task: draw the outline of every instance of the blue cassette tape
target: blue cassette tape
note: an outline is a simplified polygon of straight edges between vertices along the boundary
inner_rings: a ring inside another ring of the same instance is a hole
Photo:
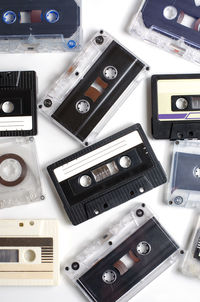
[[[132,21],[130,28],[130,33],[135,33],[143,39],[157,45],[159,47],[168,51],[179,55],[191,61],[200,63],[200,33],[199,35],[200,27],[200,0],[195,0],[145,0],[142,4],[137,14]]]

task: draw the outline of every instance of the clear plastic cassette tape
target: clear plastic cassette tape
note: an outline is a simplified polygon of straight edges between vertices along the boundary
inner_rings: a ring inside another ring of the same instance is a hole
[[[65,272],[80,289],[89,301],[104,302],[127,301],[141,290],[158,276],[178,259],[183,252],[179,248],[173,240],[160,224],[149,209],[143,204],[137,204],[123,219],[113,226],[101,237],[97,241],[90,244],[70,263],[65,268]]]
[[[44,199],[42,192],[39,170],[38,165],[35,145],[33,137],[27,137],[23,138],[22,137],[18,138],[1,138],[0,159],[0,209],[13,206],[29,203],[40,200],[40,199]]]
[[[82,44],[81,10],[81,0],[62,0],[58,1],[54,0],[45,0],[41,1],[37,0],[31,1],[22,0],[18,1],[10,0],[1,0],[0,23],[0,52],[12,53],[29,52],[45,52],[68,51],[79,51]]]
[[[58,244],[58,225],[56,220],[34,220],[23,219],[21,220],[0,220],[0,286],[53,286],[58,284],[59,278]]]
[[[200,279],[200,216],[198,213],[198,218],[196,221],[196,225],[192,235],[190,239],[189,247],[185,254],[185,256],[182,263],[181,264],[181,269],[182,273],[190,277],[196,277]]]
[[[176,141],[174,144],[173,156],[172,160],[171,171],[170,179],[168,189],[168,203],[171,205],[194,208],[200,207],[200,188],[199,184],[200,180],[200,141],[196,140],[185,140],[183,141]]]
[[[135,35],[146,41],[151,43],[171,53],[173,53],[190,61],[200,64],[200,51],[199,32],[200,28],[199,24],[200,10],[200,6],[197,0],[167,0],[163,1],[157,0],[143,0],[140,8],[136,15],[133,18],[129,27],[129,31],[131,35]]]
[[[149,68],[146,64],[126,49],[106,32],[100,31],[90,40],[82,52],[75,59],[65,72],[61,76],[44,96],[38,106],[41,112],[48,118],[85,145],[87,145],[94,141],[99,132],[105,125],[122,104],[144,76]]]

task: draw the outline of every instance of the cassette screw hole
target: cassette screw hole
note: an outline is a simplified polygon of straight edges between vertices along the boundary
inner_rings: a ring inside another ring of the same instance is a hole
[[[150,244],[144,241],[143,241],[139,243],[136,248],[137,252],[141,255],[146,255],[150,253],[151,249],[151,248]]]
[[[131,161],[130,157],[126,156],[122,156],[119,161],[120,166],[125,169],[130,167],[131,165]]]
[[[44,103],[44,106],[48,108],[52,106],[52,101],[49,99],[45,99],[43,103]]]
[[[178,13],[176,8],[173,6],[168,6],[164,8],[163,13],[164,17],[168,20],[172,20],[176,18],[177,14]]]
[[[69,267],[65,267],[65,270],[68,271],[69,271]]]
[[[104,77],[109,80],[113,80],[114,79],[117,77],[118,73],[117,69],[113,66],[108,66],[104,69],[103,73]]]
[[[178,145],[179,145],[179,141],[176,141],[175,144]]]
[[[145,207],[145,203],[142,203],[142,207]]]
[[[91,177],[87,175],[84,175],[80,177],[79,182],[82,187],[89,187],[91,185],[92,181]]]
[[[79,74],[79,72],[76,72],[75,75],[78,76]]]
[[[27,250],[26,252],[25,250],[24,257],[27,262],[32,262],[36,259],[36,255],[34,251],[32,250]]]
[[[142,217],[144,215],[144,211],[142,209],[138,209],[136,212],[136,214],[138,217]]]
[[[99,212],[96,208],[94,211],[95,216],[96,215],[100,214],[99,213]]]
[[[111,245],[112,245],[112,241],[109,241],[108,244]]]
[[[180,196],[176,196],[174,200],[174,203],[177,205],[181,205],[183,202],[183,198]]]
[[[106,203],[104,203],[104,208],[108,208],[108,204]]]
[[[140,193],[144,193],[144,188],[142,187],[140,187],[139,190]]]
[[[89,145],[88,142],[85,142],[85,146],[88,146]]]
[[[73,270],[78,270],[80,266],[78,262],[73,262],[71,266]]]
[[[180,253],[181,254],[183,255],[184,254],[184,250],[181,250]]]
[[[40,110],[43,106],[41,105],[40,105],[38,106]]]
[[[194,135],[194,134],[191,130],[189,133],[190,138],[191,137],[195,136]]]
[[[188,106],[188,101],[184,98],[178,98],[176,101],[176,105],[177,109],[181,110],[185,110]]]
[[[8,101],[4,102],[1,106],[2,111],[7,114],[12,113],[14,110],[14,104],[12,102]]]
[[[148,67],[147,65],[146,70],[149,71],[150,69],[149,65]]]
[[[103,273],[102,278],[103,282],[107,284],[112,284],[116,281],[117,277],[116,273],[112,270],[107,270]]]
[[[76,109],[79,113],[83,114],[87,113],[90,109],[90,103],[86,100],[81,100],[77,102],[76,105]]]
[[[134,194],[134,192],[132,191],[130,191],[130,195],[133,196]]]
[[[19,227],[23,227],[24,225],[23,221],[22,223],[21,221],[19,224]]]
[[[100,34],[103,34],[103,30],[100,30]]]
[[[41,200],[44,200],[45,198],[44,194],[43,196],[42,194],[40,197]]]
[[[31,222],[29,223],[32,227],[34,225],[34,221],[30,221]]]
[[[183,134],[179,132],[177,134],[177,138],[180,139],[184,138],[183,137]]]
[[[96,44],[100,45],[103,44],[104,40],[105,39],[101,36],[98,36],[95,38]]]
[[[169,201],[169,205],[172,205],[173,203],[173,201]]]

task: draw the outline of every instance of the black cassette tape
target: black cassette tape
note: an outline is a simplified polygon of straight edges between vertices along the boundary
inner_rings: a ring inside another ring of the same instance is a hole
[[[62,0],[58,1],[54,0],[45,0],[41,1],[37,0],[20,0],[18,1],[8,0],[1,1],[0,18],[0,50],[8,52],[18,52],[21,50],[35,51],[74,50],[80,49],[80,38],[81,34],[80,25],[81,20],[80,5],[80,0]]]
[[[87,244],[87,248],[82,249],[81,253],[74,258],[70,265],[65,267],[65,272],[87,297],[89,301],[104,302],[108,302],[121,301],[126,302],[130,299],[158,276],[180,258],[182,253],[178,246],[150,211],[144,204],[140,205],[138,204],[117,224],[113,226],[101,237],[89,244]]]
[[[65,209],[72,223],[76,225],[143,193],[148,191],[166,182],[166,176],[151,147],[140,125],[136,124],[91,146],[84,149],[53,164],[48,167],[49,174],[63,203]]]
[[[106,32],[101,31],[92,38],[84,49],[68,69],[60,77],[46,94],[39,105],[40,111],[46,115],[53,122],[60,126],[63,130],[72,135],[86,146],[94,142],[94,138],[98,135],[99,132],[110,119],[126,99],[126,98],[144,76],[149,67],[143,62],[114,39]]]
[[[36,73],[33,71],[15,71],[11,72],[0,72],[0,96],[1,100],[0,105],[0,136],[32,136],[37,134],[37,117],[36,112],[37,108],[36,103]]]
[[[152,132],[155,139],[168,139],[172,140],[181,139],[190,139],[195,138],[200,139],[200,93],[199,89],[200,81],[200,74],[181,74],[177,75],[156,75],[152,76]]]

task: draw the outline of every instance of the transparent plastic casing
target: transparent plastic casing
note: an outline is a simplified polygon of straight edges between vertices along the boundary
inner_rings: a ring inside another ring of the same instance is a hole
[[[124,241],[138,230],[146,223],[151,219],[160,227],[160,225],[155,218],[152,212],[143,204],[138,204],[133,207],[131,211],[121,219],[118,223],[111,226],[107,233],[102,236],[97,240],[87,245],[86,249],[83,249],[81,253],[74,258],[72,262],[65,267],[65,274],[71,279],[73,283],[77,285],[89,301],[95,301],[87,295],[87,287],[84,292],[84,286],[82,287],[78,285],[77,280],[87,272],[91,268],[97,263],[103,259],[120,245],[123,245]],[[174,263],[181,256],[180,250],[175,244],[168,234],[162,229],[163,234],[167,235],[169,240],[171,241],[172,245],[176,246],[176,251],[172,254],[166,259],[158,266],[149,273],[146,277],[141,280],[134,286],[116,301],[124,302],[129,300],[164,271]],[[80,265],[78,270],[73,270],[71,264],[72,263],[78,263]],[[137,211],[142,209],[144,210],[144,215],[139,217],[136,215]],[[157,255],[155,252],[155,258]],[[137,263],[133,264],[137,266]]]
[[[2,138],[1,140],[0,157],[6,154],[14,154],[22,158],[26,164],[27,170],[25,177],[21,182],[16,185],[11,186],[7,186],[0,183],[0,209],[3,208],[15,206],[30,203],[36,201],[43,200],[44,198],[42,191],[41,183],[35,144],[33,137],[26,137],[24,138],[21,137],[17,138]]]
[[[165,36],[165,35],[155,31],[153,25],[151,28],[147,28],[144,23],[142,16],[142,8],[144,7],[146,0],[143,0],[141,5],[137,13],[137,14],[134,15],[128,28],[129,33],[134,36],[138,37],[143,40],[152,44],[170,53],[172,53],[189,61],[200,64],[200,50],[196,49],[195,48],[190,46],[185,42],[184,38],[181,38],[177,39],[177,36],[173,38]]]
[[[167,203],[170,205],[182,207],[193,208],[200,208],[200,185],[199,187],[200,179],[200,141],[196,140],[185,140],[183,141],[178,141],[174,142],[173,154],[171,167],[170,176],[167,193]]]
[[[120,107],[139,83],[147,74],[149,67],[144,62],[144,67],[135,78],[132,82],[116,101],[114,105],[110,108],[100,121],[93,129],[84,141],[80,141],[78,138],[65,128],[54,120],[51,116],[62,103],[65,99],[84,77],[86,74],[112,42],[112,41],[116,41],[112,36],[105,32],[100,31],[104,39],[104,43],[99,45],[95,43],[95,39],[100,33],[95,34],[91,40],[89,41],[81,52],[67,69],[57,80],[50,89],[44,96],[38,106],[41,113],[42,113],[49,119],[60,127],[66,132],[71,135],[80,142],[85,145],[88,145],[95,142],[95,138],[106,124],[112,117],[113,115]],[[44,107],[44,101],[47,100],[51,102],[51,106]],[[136,59],[142,62],[138,57],[134,55]]]
[[[81,50],[82,46],[82,0],[74,0],[77,4],[80,9],[80,20],[76,20],[77,24],[80,22],[80,26],[77,26],[77,30],[69,37],[64,37],[64,32],[59,34],[53,33],[53,29],[51,34],[31,34],[31,22],[30,25],[30,34],[26,35],[15,35],[17,34],[9,35],[0,35],[0,53],[28,53],[61,52],[76,52]],[[50,28],[57,24],[53,21],[49,23]],[[7,26],[15,26],[15,24],[9,24],[8,22]],[[45,18],[41,12],[41,18]],[[26,8],[24,12],[29,12]],[[8,14],[10,11],[12,14],[12,10],[8,10]],[[61,15],[64,15],[64,12],[62,11]],[[55,10],[56,14],[58,12]],[[16,17],[19,19],[19,16]],[[58,16],[58,20],[60,19]]]
[[[181,263],[180,269],[184,275],[186,275],[190,277],[195,277],[200,279],[200,256],[199,258],[200,252],[199,254],[200,248],[199,250],[200,244],[199,246],[200,240],[200,216],[198,213],[198,218],[196,221],[196,225],[194,228],[194,230],[192,236],[191,235],[189,246],[187,251],[186,252],[182,262]],[[194,257],[195,253],[196,249],[197,251],[198,259]]]

